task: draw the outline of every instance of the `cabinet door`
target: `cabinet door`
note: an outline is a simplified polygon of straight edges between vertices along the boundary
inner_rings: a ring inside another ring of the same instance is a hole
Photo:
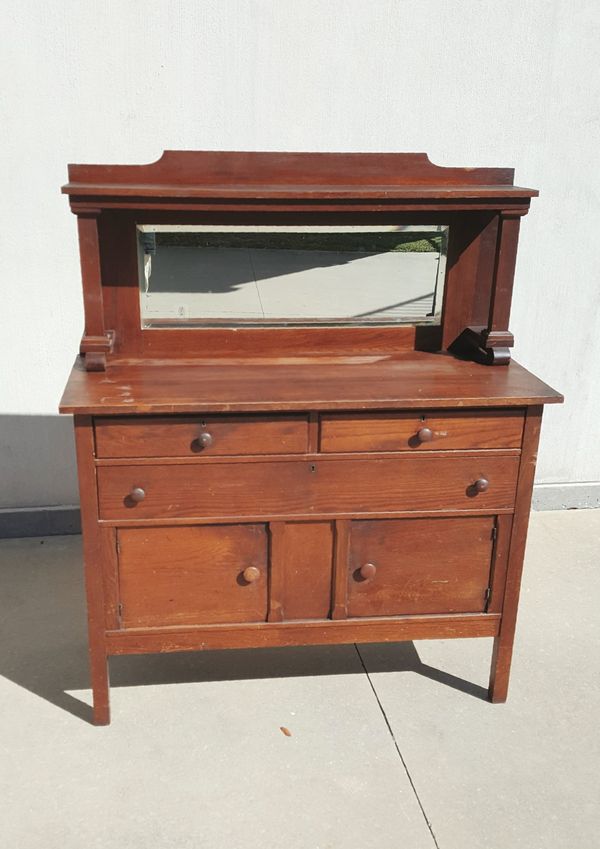
[[[351,527],[349,561],[348,615],[357,617],[419,614],[484,612],[486,604],[492,563],[494,517],[469,517],[354,521]]]
[[[118,531],[119,565],[119,594],[121,606],[121,623],[123,628],[240,622],[265,621],[267,612],[267,536],[265,525],[236,525],[122,529]]]

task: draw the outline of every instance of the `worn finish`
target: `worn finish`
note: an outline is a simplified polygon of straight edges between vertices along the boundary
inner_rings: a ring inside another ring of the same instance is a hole
[[[348,617],[389,616],[414,613],[484,613],[491,574],[494,518],[486,517],[360,521],[352,523],[348,571],[349,596]]]
[[[200,622],[212,623],[266,621],[267,605],[267,538],[264,526],[255,525],[217,526],[167,528],[123,529],[118,532],[119,568],[118,575],[121,605],[121,626],[127,628],[194,624]]]
[[[519,221],[538,191],[514,186],[512,168],[449,168],[433,165],[425,153],[313,153],[166,151],[157,162],[146,165],[69,165],[69,183],[62,188],[79,219],[81,259],[86,325],[81,351],[88,371],[102,371],[112,359],[137,357],[174,358],[208,356],[216,350],[246,356],[257,350],[274,355],[281,352],[330,353],[449,349],[470,328],[478,328],[461,346],[462,352],[490,363],[507,363],[513,338],[508,329]],[[450,225],[447,276],[441,327],[370,327],[340,328],[333,334],[329,328],[249,328],[155,329],[150,333],[142,332],[137,281],[137,254],[134,237],[136,222],[234,223],[247,220],[265,223],[441,223]]]
[[[79,359],[71,373],[60,407],[62,413],[89,413],[97,415],[246,412],[308,410],[410,409],[499,407],[562,402],[562,396],[514,361],[505,368],[486,368],[445,355],[417,352],[409,354],[361,357],[307,358],[287,357],[256,359],[256,351],[251,358],[204,361],[146,363],[113,365],[104,373],[87,373]]]
[[[474,413],[425,411],[421,413],[402,413],[340,414],[323,416],[321,426],[321,450],[327,453],[332,452],[398,451],[409,450],[421,451],[459,449],[520,448],[523,428],[523,414],[519,411],[500,410]]]
[[[245,463],[235,461],[210,464],[144,465],[98,467],[99,517],[105,521],[211,517],[233,519],[254,516],[333,516],[350,513],[355,514],[437,510],[492,511],[513,509],[519,458],[513,455],[481,454],[437,457],[433,452],[417,456],[354,458],[327,456],[314,460],[284,460]],[[478,490],[477,481],[485,478],[491,484],[483,490]],[[140,500],[131,496],[136,489],[142,489],[146,496]]]
[[[107,655],[194,650],[473,637],[494,637],[490,699],[506,699],[542,404],[562,401],[559,394],[510,359],[511,334],[508,325],[520,219],[536,191],[513,186],[511,169],[451,169],[435,167],[424,154],[316,154],[169,152],[148,166],[71,166],[65,190],[79,222],[86,333],[59,409],[75,415],[82,510],[94,716],[98,725],[109,721]],[[135,224],[448,223],[450,230],[442,318],[439,326],[207,328],[141,329]]]
[[[226,455],[303,454],[308,450],[308,416],[248,417],[207,416],[203,417],[156,418],[116,417],[98,421],[95,428],[97,456],[109,458],[217,456]]]

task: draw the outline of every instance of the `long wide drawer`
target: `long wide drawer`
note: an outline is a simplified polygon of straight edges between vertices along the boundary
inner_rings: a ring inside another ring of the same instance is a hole
[[[330,515],[409,511],[476,510],[494,511],[512,508],[514,503],[519,456],[478,454],[453,456],[441,456],[432,453],[415,456],[408,455],[377,459],[324,458],[315,462],[297,461],[220,462],[207,464],[105,466],[97,468],[100,518],[106,520],[168,519],[173,517],[240,518],[247,516]]]
[[[492,410],[488,411],[433,411],[387,412],[363,414],[357,413],[326,414],[321,417],[320,449],[324,452],[366,452],[385,451],[469,449],[520,448],[524,419],[522,410]]]
[[[201,454],[210,456],[280,454],[293,454],[306,453],[308,446],[308,419],[306,415],[252,416],[233,416],[159,417],[115,417],[99,418],[95,419],[96,453],[100,458],[166,457],[193,457]]]

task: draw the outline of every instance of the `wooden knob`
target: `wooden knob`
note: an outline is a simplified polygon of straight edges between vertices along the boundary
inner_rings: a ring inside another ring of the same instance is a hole
[[[417,434],[417,438],[420,443],[428,442],[432,441],[434,435],[432,430],[427,427],[423,427],[418,430]]]
[[[136,487],[131,490],[129,496],[130,500],[135,503],[139,503],[145,499],[146,494],[144,489],[140,487]]]
[[[489,487],[489,481],[484,478],[480,478],[474,482],[473,487],[475,491],[479,493],[486,492]]]
[[[244,579],[248,583],[252,583],[259,579],[261,574],[258,568],[254,566],[249,566],[244,569],[242,574]]]
[[[204,432],[199,435],[197,440],[198,444],[203,448],[209,448],[213,443],[213,436],[208,432]]]
[[[374,578],[377,570],[375,564],[371,563],[364,563],[360,568],[359,572],[361,576],[364,580],[369,580]]]

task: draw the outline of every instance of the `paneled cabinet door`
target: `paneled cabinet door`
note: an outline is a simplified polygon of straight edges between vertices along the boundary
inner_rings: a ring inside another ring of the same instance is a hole
[[[267,531],[263,524],[119,529],[118,534],[119,568],[119,599],[121,607],[121,627],[126,628],[153,627],[198,624],[265,621],[267,613],[268,581]]]
[[[438,518],[354,521],[351,526],[349,552],[348,595],[348,617],[384,616],[409,614],[462,613],[485,611],[489,591],[494,543],[494,517],[469,517],[465,518]]]

